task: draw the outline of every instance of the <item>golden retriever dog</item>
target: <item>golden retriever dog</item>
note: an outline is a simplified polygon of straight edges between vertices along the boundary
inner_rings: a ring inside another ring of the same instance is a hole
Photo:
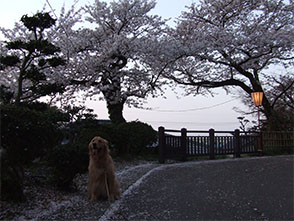
[[[115,169],[113,160],[109,153],[109,147],[108,142],[104,139],[100,137],[96,136],[91,141],[89,144],[89,154],[90,158],[89,163],[89,173],[88,194],[89,200],[93,201],[100,199],[108,199],[109,201],[113,201],[120,198],[120,185],[118,181],[115,176]]]

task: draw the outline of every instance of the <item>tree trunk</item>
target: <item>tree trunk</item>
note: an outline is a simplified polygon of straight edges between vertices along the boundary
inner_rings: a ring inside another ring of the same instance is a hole
[[[276,111],[274,109],[270,104],[268,100],[266,99],[264,100],[262,105],[263,109],[262,111],[266,117],[267,121],[266,120],[267,125],[266,127],[271,130],[273,130],[278,131],[282,129],[284,123],[285,123],[281,118],[281,114],[280,114]]]
[[[22,95],[22,90],[23,80],[23,76],[21,72],[18,80],[17,92],[16,93],[15,104],[18,106],[20,103]]]
[[[126,122],[126,121],[123,116],[123,110],[124,102],[120,102],[115,104],[111,104],[113,103],[107,101],[107,105],[109,117],[112,123],[119,124],[117,123],[122,123]]]

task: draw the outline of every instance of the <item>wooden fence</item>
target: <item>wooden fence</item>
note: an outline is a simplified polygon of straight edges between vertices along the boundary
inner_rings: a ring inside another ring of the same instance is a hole
[[[293,153],[294,151],[294,131],[266,131],[262,133],[262,143],[264,151],[270,153]]]
[[[180,157],[184,160],[186,160],[188,156],[209,156],[210,159],[214,159],[216,155],[233,155],[236,157],[240,157],[241,154],[250,153],[262,153],[261,142],[261,136],[259,136],[259,133],[243,133],[238,130],[232,131],[215,131],[213,128],[208,131],[188,131],[184,128],[180,130],[174,130],[166,129],[163,127],[159,127],[159,159],[160,163],[164,163],[165,159],[172,157]],[[195,135],[189,135],[191,134],[197,134]]]

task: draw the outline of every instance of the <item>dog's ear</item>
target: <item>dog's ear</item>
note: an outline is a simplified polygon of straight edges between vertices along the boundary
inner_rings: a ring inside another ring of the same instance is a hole
[[[109,153],[109,142],[107,140],[103,139],[104,146],[107,152]]]
[[[103,139],[106,145],[109,146],[109,142],[107,140]]]
[[[92,153],[93,144],[92,144],[96,137],[95,137],[89,142],[88,149],[89,147],[89,152]]]
[[[89,153],[92,153],[92,142],[90,142],[88,146],[89,150]]]

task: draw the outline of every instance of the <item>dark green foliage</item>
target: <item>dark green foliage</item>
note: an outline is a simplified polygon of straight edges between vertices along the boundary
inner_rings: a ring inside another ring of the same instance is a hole
[[[3,57],[1,55],[0,59],[0,63],[3,65],[3,69],[5,67],[14,66],[20,62],[20,60],[17,56],[11,55],[10,55]]]
[[[37,66],[31,65],[31,67],[26,71],[25,72],[25,77],[35,83],[35,84],[39,82],[40,81],[46,80],[46,78],[45,74],[39,71],[36,67]]]
[[[118,124],[115,128],[113,136],[112,141],[115,147],[115,148],[119,155],[126,154],[137,155],[139,154],[149,146],[153,145],[156,142],[157,138],[157,132],[153,130],[153,128],[149,125],[148,124],[136,121],[131,122]]]
[[[1,105],[1,146],[7,150],[9,159],[12,163],[29,163],[37,157],[43,156],[46,150],[52,148],[58,144],[62,138],[58,123],[64,121],[68,120],[67,116],[59,111],[55,108],[50,108],[44,104],[38,104],[36,103],[31,105],[27,104],[22,106],[5,105]]]
[[[59,57],[52,57],[54,58],[47,59],[48,64],[52,67],[56,67],[60,65],[65,65],[65,60]]]
[[[17,202],[22,201],[26,198],[25,197],[23,193],[23,180],[24,174],[22,165],[18,162],[13,162],[9,161],[8,155],[6,150],[4,149],[0,149],[0,159],[1,167],[0,165],[1,173],[0,171],[1,177],[1,200],[6,201],[15,201]]]
[[[90,122],[92,123],[96,121],[95,118],[98,116],[95,114],[93,114],[93,109],[90,109],[83,106],[73,106],[69,105],[65,107],[64,106],[65,111],[70,115],[70,119],[73,123],[75,120],[78,125],[82,123],[83,120],[86,120],[86,122]],[[90,121],[93,120],[93,122]]]
[[[13,97],[13,93],[9,91],[7,87],[3,85],[0,85],[0,104],[7,104],[11,102],[9,101],[11,101]]]
[[[92,138],[96,136],[100,136],[109,141],[110,143],[110,147],[112,147],[112,139],[114,132],[114,126],[111,124],[102,124],[98,121],[100,120],[92,119],[88,119],[81,119],[74,122],[74,123],[69,124],[66,130],[67,137],[70,143],[71,143],[82,148],[86,148],[88,152],[88,145]]]
[[[45,38],[45,29],[47,29],[54,25],[56,20],[52,18],[48,13],[38,13],[32,16],[24,15],[21,19],[24,26],[31,31],[32,38],[21,40],[6,42],[6,47],[8,50],[19,51],[19,56],[10,55],[9,53],[3,56],[0,56],[0,69],[5,71],[5,68],[10,67],[14,67],[13,71],[19,75],[15,78],[17,86],[14,94],[15,104],[19,105],[22,102],[35,100],[43,96],[64,92],[64,87],[56,82],[57,83],[50,83],[46,82],[48,79],[46,75],[46,70],[58,67],[58,66],[65,65],[66,61],[59,55],[60,48],[54,45]],[[24,88],[24,81],[30,81],[32,86]]]
[[[137,155],[143,152],[147,147],[151,146],[156,143],[157,137],[157,133],[150,125],[137,121],[118,124],[106,123],[102,124],[99,120],[89,119],[77,121],[69,126],[70,130],[68,131],[71,135],[71,142],[80,145],[78,146],[87,145],[94,136],[99,136],[109,141],[111,152],[119,156],[124,154]]]
[[[1,166],[4,170],[2,178],[2,190],[16,192],[15,196],[6,196],[7,199],[23,199],[23,165],[29,165],[36,157],[46,161],[50,167],[52,172],[49,176],[57,187],[64,190],[70,190],[73,178],[79,173],[86,173],[89,161],[88,150],[88,145],[91,139],[95,136],[100,136],[109,141],[110,145],[111,154],[125,155],[126,154],[132,156],[139,154],[149,145],[153,144],[156,140],[156,133],[149,125],[139,122],[134,122],[118,124],[113,124],[103,121],[96,120],[94,114],[89,110],[81,107],[69,109],[70,114],[61,112],[56,107],[50,107],[44,103],[22,103],[18,106],[14,105],[1,105],[1,145],[6,154],[5,162],[5,166]],[[70,123],[72,119],[77,119]],[[11,186],[14,181],[15,185]]]
[[[38,61],[38,66],[40,67],[44,67],[46,64],[46,60],[42,58]]]
[[[16,41],[7,42],[6,44],[6,48],[10,50],[10,49],[14,49],[14,50],[22,48],[24,48],[24,42],[20,40],[16,40]]]
[[[53,172],[52,176],[54,184],[58,187],[63,190],[69,190],[71,186],[73,179],[77,173],[83,173],[87,171],[88,164],[89,160],[88,152],[88,148],[84,146],[78,146],[74,144],[67,144],[58,146],[49,152],[48,157],[48,165],[52,168]]]
[[[284,155],[289,154],[293,155],[294,151],[294,147],[293,146],[291,147],[275,147],[269,148],[265,146],[263,149],[263,154],[266,155],[271,156]]]
[[[45,55],[52,55],[57,52],[60,52],[60,48],[55,46],[49,42],[47,41],[49,40],[39,40],[35,41],[30,41],[31,47],[33,47],[37,50]]]
[[[39,96],[53,95],[57,93],[62,93],[66,90],[65,89],[64,85],[55,83],[51,83],[53,84],[46,84],[38,85],[30,87],[31,91],[36,94],[41,95]]]
[[[70,111],[71,118],[79,118],[74,122],[69,124],[65,127],[63,129],[64,140],[69,143],[64,145],[60,145],[50,151],[47,158],[48,164],[52,169],[52,180],[55,185],[59,188],[63,190],[70,190],[72,186],[72,181],[77,173],[83,173],[87,171],[88,166],[89,162],[88,149],[88,144],[93,137],[97,135],[100,128],[98,120],[94,120],[95,116],[88,113],[88,111],[80,113],[80,111],[86,109],[81,107],[76,107],[72,108],[68,107],[69,113]]]
[[[83,173],[87,171],[89,161],[88,152],[88,145],[92,138],[96,136],[99,136],[109,141],[111,155],[124,156],[137,156],[143,153],[147,146],[154,144],[157,139],[157,133],[153,130],[151,126],[141,122],[134,122],[118,124],[107,123],[90,118],[85,119],[80,119],[68,125],[66,132],[66,136],[69,143],[68,144],[59,146],[53,149],[49,155],[48,162],[53,169],[53,181],[58,187],[64,190],[69,190],[72,184],[72,180],[77,173]],[[151,153],[154,149],[150,148]]]
[[[34,31],[38,28],[42,30],[49,28],[54,25],[55,25],[56,20],[52,18],[49,14],[50,13],[37,13],[33,16],[28,16],[26,15],[22,16],[21,20],[23,23],[29,30]]]
[[[6,43],[6,48],[11,50],[15,50],[22,49],[26,50],[32,53],[35,52],[43,53],[45,55],[52,55],[57,52],[60,52],[60,48],[55,46],[47,40],[38,39],[35,39],[25,42],[18,40]],[[8,56],[11,57],[16,57],[14,56]]]
[[[113,154],[122,155],[126,154],[137,155],[143,152],[147,147],[152,145],[156,142],[157,138],[157,133],[150,125],[137,121],[118,124],[114,124],[110,123],[103,124],[98,120],[89,119],[77,121],[70,126],[70,132],[74,138],[72,141],[80,146],[87,145],[94,136],[99,136],[109,141],[110,149]]]
[[[30,164],[36,157],[44,158],[49,150],[59,144],[62,138],[62,134],[59,126],[61,122],[65,122],[69,120],[68,115],[61,112],[56,107],[50,107],[46,104],[42,103],[34,103],[30,104],[22,104],[18,106],[0,104],[1,118],[1,147],[0,151],[1,163],[1,178],[2,200],[22,201],[24,199],[23,190],[23,167]]]

